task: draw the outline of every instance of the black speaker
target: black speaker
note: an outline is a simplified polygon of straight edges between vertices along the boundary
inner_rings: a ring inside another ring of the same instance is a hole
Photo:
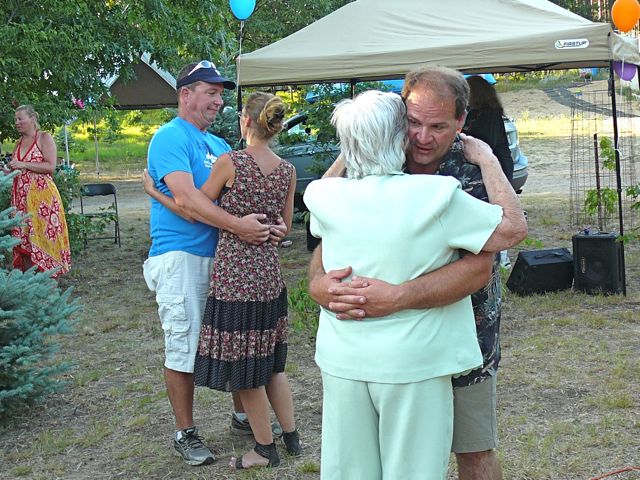
[[[531,251],[522,251],[518,253],[517,259],[507,283],[508,289],[516,294],[525,295],[557,291],[571,288],[573,279],[573,261],[571,253],[565,247]]]
[[[624,278],[624,270],[623,243],[616,241],[618,235],[611,233],[583,233],[572,236],[573,241],[575,289],[591,294],[597,293],[610,294],[617,294],[623,292]]]

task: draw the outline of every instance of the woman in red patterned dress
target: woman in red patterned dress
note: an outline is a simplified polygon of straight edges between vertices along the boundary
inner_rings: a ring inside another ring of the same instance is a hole
[[[287,354],[287,291],[281,274],[277,246],[269,242],[261,245],[250,245],[229,232],[221,230],[214,261],[210,292],[203,318],[194,374],[195,384],[223,391],[238,392],[256,440],[254,449],[237,458],[231,456],[230,467],[238,469],[279,465],[280,461],[272,433],[269,415],[269,403],[273,409],[283,429],[283,441],[290,455],[300,455],[302,451],[295,425],[291,390],[284,370]],[[241,217],[250,213],[266,213],[265,223],[276,224],[281,216],[290,231],[293,211],[293,199],[296,182],[295,168],[272,151],[268,143],[282,130],[285,108],[282,100],[272,94],[257,92],[249,96],[240,117],[241,134],[248,144],[245,150],[228,152],[215,159],[209,178],[200,190],[231,214]],[[182,216],[188,217],[173,200],[160,192],[146,178],[144,191]]]
[[[20,137],[15,147],[8,167],[12,170],[21,172],[14,178],[11,200],[19,213],[32,215],[24,220],[24,225],[13,229],[11,234],[21,242],[13,248],[13,267],[24,271],[35,265],[39,271],[57,270],[50,275],[54,278],[69,271],[71,264],[71,257],[67,225],[60,195],[52,177],[56,165],[57,151],[55,143],[50,133],[39,131],[38,115],[31,105],[22,105],[15,110],[15,124]]]

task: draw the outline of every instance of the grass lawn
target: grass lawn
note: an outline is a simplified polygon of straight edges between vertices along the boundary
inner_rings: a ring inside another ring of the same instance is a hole
[[[63,393],[50,397],[46,403],[5,421],[0,429],[0,478],[48,479],[174,478],[319,479],[321,403],[321,380],[313,359],[315,314],[291,313],[290,355],[287,368],[294,394],[297,421],[305,447],[305,456],[296,459],[284,456],[282,466],[275,470],[233,474],[226,466],[228,457],[250,449],[250,440],[229,433],[230,395],[198,388],[194,413],[207,442],[220,459],[211,466],[196,468],[185,466],[172,452],[170,440],[174,423],[162,380],[163,344],[153,293],[147,290],[140,271],[149,247],[147,207],[139,192],[138,180],[112,178],[118,186],[122,207],[122,249],[106,241],[92,243],[60,285],[71,288],[86,306],[74,334],[63,338],[62,356],[75,365],[65,379],[70,385]],[[640,430],[640,369],[638,350],[640,323],[640,257],[637,245],[626,249],[629,296],[591,296],[567,291],[539,296],[519,297],[506,292],[502,331],[503,358],[498,385],[499,434],[502,442],[499,451],[506,479],[589,479],[639,462]],[[530,234],[534,248],[568,246],[573,229],[567,225],[566,199],[562,196],[525,194],[522,199],[529,214]],[[296,224],[291,248],[281,250],[281,259],[291,296],[300,299],[299,285],[304,276],[310,255],[305,249],[304,230]],[[622,479],[640,478],[637,472],[618,475]]]
[[[73,270],[60,280],[63,288],[71,287],[85,307],[74,334],[63,337],[61,355],[74,366],[64,378],[69,388],[0,425],[0,479],[163,479],[319,479],[322,380],[313,360],[317,314],[304,295],[304,280],[310,255],[305,249],[305,231],[298,223],[291,235],[293,246],[279,251],[290,298],[290,341],[287,371],[293,390],[297,421],[306,455],[298,458],[287,457],[281,447],[282,466],[272,471],[230,472],[226,464],[230,456],[244,453],[253,446],[249,439],[232,435],[228,428],[232,405],[230,395],[197,388],[194,419],[219,459],[214,465],[197,468],[186,466],[172,451],[173,416],[165,391],[162,373],[163,342],[153,294],[146,289],[141,270],[148,251],[148,202],[140,188],[139,173],[144,166],[148,136],[131,133],[125,143],[100,146],[101,180],[116,183],[121,217],[122,248],[107,241],[93,241],[81,256],[74,259]],[[640,244],[625,247],[628,295],[593,296],[569,290],[542,295],[519,297],[506,290],[501,330],[502,359],[498,380],[499,455],[506,480],[590,480],[640,463]],[[520,249],[571,247],[571,237],[578,229],[569,222],[569,141],[565,117],[519,119],[523,151],[530,157],[530,178],[521,198],[529,219],[529,236]],[[87,157],[73,157],[86,182],[96,180],[92,141],[85,138]],[[610,477],[619,480],[640,479],[640,471],[625,471]],[[513,264],[519,249],[509,251]],[[449,480],[456,478],[453,460]],[[503,284],[510,273],[505,270]]]

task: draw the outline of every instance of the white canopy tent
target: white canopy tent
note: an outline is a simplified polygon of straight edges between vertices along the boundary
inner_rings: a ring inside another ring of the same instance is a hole
[[[238,85],[240,107],[242,87],[331,82],[350,82],[353,92],[355,83],[374,80],[401,78],[409,71],[426,64],[445,66],[467,73],[495,73],[591,67],[611,67],[614,60],[640,65],[640,47],[637,38],[616,33],[608,23],[591,22],[546,0],[458,0],[446,2],[441,0],[356,0],[284,39],[250,53],[239,56],[237,60],[238,71],[242,72]],[[611,88],[620,227],[620,234],[624,233],[616,109],[615,88]],[[611,72],[611,87],[615,80]],[[627,293],[623,281],[623,294]]]
[[[587,67],[608,67],[611,60],[622,60],[640,65],[640,53],[637,39],[615,33],[609,24],[591,22],[546,0],[459,0],[447,2],[440,0],[357,0],[283,39],[253,52],[241,55],[238,60],[241,71],[240,86],[255,86],[326,82],[354,82],[400,77],[422,64],[436,64],[471,73],[492,73]]]

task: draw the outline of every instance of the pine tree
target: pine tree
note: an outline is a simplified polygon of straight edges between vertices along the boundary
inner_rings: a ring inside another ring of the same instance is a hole
[[[56,282],[43,272],[37,273],[32,269],[26,272],[7,269],[7,254],[16,242],[10,235],[10,228],[20,224],[21,218],[11,218],[12,207],[0,211],[0,417],[41,399],[62,387],[64,383],[59,381],[60,374],[69,367],[56,358],[56,353],[59,349],[58,335],[71,332],[75,314],[80,307],[76,300],[70,300],[71,290],[63,292],[59,289]],[[11,187],[13,175],[5,175],[0,172],[0,193]]]

